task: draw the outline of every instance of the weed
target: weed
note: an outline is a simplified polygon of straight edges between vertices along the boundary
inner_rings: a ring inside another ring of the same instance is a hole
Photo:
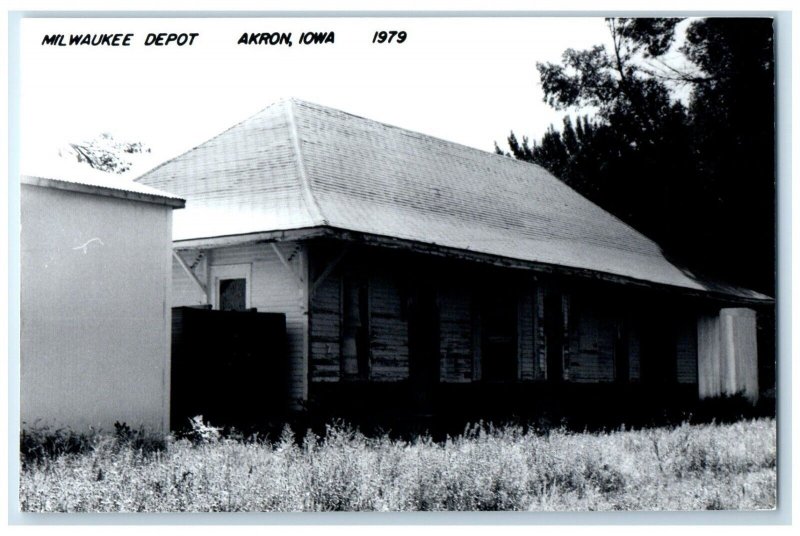
[[[460,510],[626,510],[766,509],[775,507],[776,483],[775,421],[770,419],[598,433],[574,433],[555,428],[543,433],[513,425],[498,427],[480,424],[467,427],[462,434],[438,442],[425,435],[411,441],[367,436],[342,422],[331,424],[319,437],[308,430],[300,441],[288,426],[275,442],[220,434],[220,430],[196,416],[188,434],[174,440],[150,436],[119,422],[112,434],[78,434],[63,430],[33,429],[22,433],[20,498],[23,511],[349,511]]]

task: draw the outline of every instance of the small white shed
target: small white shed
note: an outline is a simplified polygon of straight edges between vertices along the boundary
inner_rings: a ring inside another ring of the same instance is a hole
[[[21,326],[20,366],[21,416],[23,428],[46,426],[84,430],[90,427],[110,430],[116,421],[153,431],[169,431],[171,235],[173,208],[184,208],[185,200],[149,187],[115,177],[73,180],[25,176],[21,178]]]

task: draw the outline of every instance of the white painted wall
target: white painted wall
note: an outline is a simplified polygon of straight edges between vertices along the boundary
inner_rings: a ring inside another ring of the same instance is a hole
[[[91,426],[112,431],[115,420],[154,431],[169,430],[169,275],[172,207],[144,202],[23,184],[21,190],[21,417],[24,427],[38,426],[67,427],[81,431]]]
[[[199,251],[181,251],[182,258],[190,265],[196,263],[195,272],[201,281],[205,281],[211,297],[215,292],[213,274],[228,266],[250,266],[250,279],[247,283],[251,306],[262,312],[285,313],[286,319],[289,368],[291,377],[290,394],[294,407],[299,407],[299,400],[307,400],[307,361],[306,357],[308,344],[307,301],[307,267],[304,246],[293,242],[277,243],[278,249],[289,262],[292,270],[283,265],[270,244],[253,244],[218,248],[204,251],[202,258]],[[202,305],[208,303],[196,283],[190,279],[178,262],[174,260],[172,269],[173,279],[173,306],[183,306]],[[301,283],[295,277],[304,278]]]

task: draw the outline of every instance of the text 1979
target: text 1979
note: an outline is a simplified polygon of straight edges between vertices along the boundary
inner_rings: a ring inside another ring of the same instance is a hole
[[[404,42],[407,37],[407,33],[404,31],[396,31],[375,31],[372,42],[375,43],[390,43],[394,42],[399,44]]]

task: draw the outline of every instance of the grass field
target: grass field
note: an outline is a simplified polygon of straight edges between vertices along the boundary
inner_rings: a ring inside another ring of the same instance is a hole
[[[40,431],[23,437],[20,497],[22,511],[128,511],[274,511],[543,510],[682,510],[775,508],[776,500],[776,435],[774,419],[759,419],[731,424],[694,425],[599,434],[579,434],[558,430],[542,433],[524,432],[517,427],[467,429],[463,435],[437,443],[428,438],[407,442],[387,438],[368,438],[342,426],[330,427],[324,438],[309,435],[297,445],[288,429],[278,442],[265,442],[218,438],[212,429],[198,425],[194,439],[152,440],[121,427],[116,434],[54,438]]]

